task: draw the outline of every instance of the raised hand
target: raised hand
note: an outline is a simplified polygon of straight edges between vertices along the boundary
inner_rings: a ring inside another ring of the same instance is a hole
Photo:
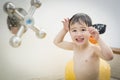
[[[64,18],[64,20],[62,21],[64,29],[67,31],[69,30],[69,18]]]
[[[92,37],[93,36],[97,41],[99,38],[99,34],[98,30],[93,27],[88,27],[88,30]]]

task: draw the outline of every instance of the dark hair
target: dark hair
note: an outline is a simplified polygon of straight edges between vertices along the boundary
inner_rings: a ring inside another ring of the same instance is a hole
[[[18,27],[19,29],[20,25],[18,21],[15,17],[16,16],[9,17],[8,15],[7,20],[8,28],[10,31],[12,27]]]
[[[7,17],[7,22],[8,28],[10,31],[12,27],[17,27],[17,28],[21,27],[20,19],[13,14],[10,14],[12,15]],[[20,8],[16,8],[16,11],[17,9],[19,13],[20,12],[23,16],[27,15],[27,13],[24,9]]]
[[[70,18],[69,23],[69,29],[71,24],[72,25],[76,23],[77,22],[81,23],[80,22],[80,21],[85,22],[86,25],[91,26],[92,26],[92,21],[90,17],[86,14],[82,13],[78,13],[74,15]]]

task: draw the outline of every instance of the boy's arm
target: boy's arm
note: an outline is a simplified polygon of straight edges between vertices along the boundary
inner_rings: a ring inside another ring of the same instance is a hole
[[[68,27],[69,25],[69,18],[65,18],[62,22],[63,24],[63,28],[57,35],[54,40],[54,44],[59,47],[65,49],[70,50],[74,49],[73,48],[72,42],[70,42],[64,41],[64,38],[67,33],[69,29]]]
[[[111,48],[99,37],[99,39],[97,40],[99,47],[98,45],[98,50],[96,49],[98,53],[98,55],[102,58],[106,60],[112,60],[113,58],[113,53]]]
[[[73,48],[72,42],[63,41],[65,36],[66,35],[68,31],[63,28],[57,35],[54,40],[54,44],[59,47],[65,49],[70,50],[74,49]]]
[[[113,58],[113,54],[112,50],[100,37],[99,33],[95,28],[91,27],[89,29],[89,33],[97,40],[98,46],[93,49],[95,49],[95,53],[96,53],[102,58],[106,60],[112,60]]]

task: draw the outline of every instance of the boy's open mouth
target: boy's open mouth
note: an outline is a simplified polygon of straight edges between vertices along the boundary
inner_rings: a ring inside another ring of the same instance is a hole
[[[84,38],[82,37],[78,37],[80,38],[76,38],[75,40],[80,43],[84,41]]]

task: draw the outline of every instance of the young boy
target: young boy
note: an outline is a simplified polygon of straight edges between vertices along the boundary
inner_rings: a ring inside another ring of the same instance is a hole
[[[68,19],[64,19],[64,21],[62,21],[64,27],[63,28],[57,35],[55,39],[54,40],[54,44],[59,47],[68,50],[73,50],[74,54],[73,58],[74,64],[74,71],[76,79],[77,80],[99,80],[99,68],[100,58],[104,59],[105,60],[112,60],[113,58],[113,53],[110,47],[103,41],[99,35],[99,32],[94,28],[90,26],[92,26],[92,22],[90,17],[86,14],[82,13],[80,13],[73,15],[73,16],[70,20]],[[70,42],[64,41],[64,38],[67,32],[69,32],[72,39],[72,42]],[[97,40],[98,44],[99,45],[95,45],[89,42],[89,37],[92,36]]]
[[[18,32],[20,25],[19,26],[17,19],[16,21],[15,17],[13,18],[8,16],[7,20],[8,28],[11,32],[12,34],[16,34]]]
[[[11,32],[12,34],[16,34],[21,26],[22,26],[20,21],[19,18],[14,15],[9,16],[7,18],[7,22],[8,28]],[[24,16],[28,15],[27,14],[27,12],[21,8],[17,8],[18,12],[22,14]],[[25,29],[24,33],[26,31]]]

